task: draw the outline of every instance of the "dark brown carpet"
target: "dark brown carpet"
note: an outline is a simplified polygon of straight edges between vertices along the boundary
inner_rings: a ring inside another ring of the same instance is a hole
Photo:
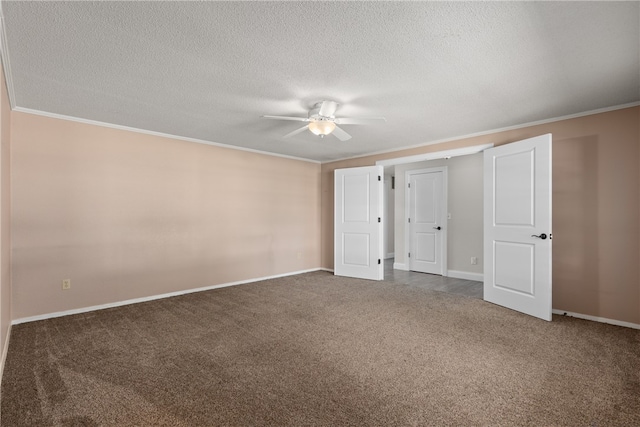
[[[426,290],[416,286],[340,278],[324,271],[14,326],[2,386],[2,426],[62,426],[371,425],[425,425],[640,426],[640,331],[558,316],[548,323],[475,299]]]

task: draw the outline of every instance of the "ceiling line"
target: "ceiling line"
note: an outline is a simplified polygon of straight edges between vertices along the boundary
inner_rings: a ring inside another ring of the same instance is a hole
[[[11,110],[13,111],[30,114],[80,123],[121,130],[144,134],[185,141],[235,150],[255,153],[269,156],[301,161],[317,164],[321,164],[321,162],[314,160],[276,153],[214,142],[193,138],[175,135],[154,131],[103,122],[64,115],[26,108],[20,107],[16,107]]]
[[[470,134],[437,140],[417,145],[374,152],[366,154],[322,162],[310,159],[253,149],[219,143],[193,138],[180,136],[120,125],[69,116],[21,107],[12,107],[13,111],[93,125],[151,135],[163,137],[242,151],[251,152],[276,157],[302,161],[317,164],[329,164],[331,163],[376,155],[385,154],[434,145],[470,138],[533,126],[613,111],[640,106],[640,101],[631,103],[614,106],[548,119]]]
[[[534,126],[545,124],[587,116],[640,106],[640,102],[629,103],[613,106],[562,116],[516,125],[469,134],[446,138],[409,146],[374,152],[366,154],[349,157],[323,162],[321,164],[336,162],[370,156],[384,154],[413,149],[476,137]]]
[[[7,38],[5,20],[2,10],[2,5],[0,2],[0,59],[2,63],[9,102],[11,109],[16,108],[15,93],[9,59]]]

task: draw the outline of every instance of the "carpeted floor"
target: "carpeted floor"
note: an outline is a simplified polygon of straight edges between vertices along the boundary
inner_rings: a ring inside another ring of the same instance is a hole
[[[560,426],[640,426],[640,331],[556,316],[550,324],[476,299],[427,290],[417,286],[341,278],[325,272],[317,272],[15,326],[12,333],[2,386],[1,426],[164,426],[343,425]]]

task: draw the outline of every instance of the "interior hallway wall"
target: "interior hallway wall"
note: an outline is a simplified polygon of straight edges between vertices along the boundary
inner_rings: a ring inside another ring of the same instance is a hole
[[[500,145],[548,133],[553,133],[553,308],[593,316],[640,324],[640,222],[638,218],[640,206],[640,106],[601,113],[456,140],[434,145],[322,164],[322,267],[333,268],[333,169],[373,165],[376,161],[489,143]]]
[[[12,147],[13,319],[18,319],[168,293],[312,269],[320,267],[320,164],[195,143],[19,112],[12,112]],[[71,279],[71,289],[62,291],[62,279]]]
[[[384,213],[383,217],[384,241],[384,255],[385,259],[392,258],[396,255],[394,253],[395,243],[395,188],[393,188],[392,184],[395,178],[393,178],[393,174],[386,174],[385,171],[384,184]]]
[[[477,154],[405,164],[396,165],[396,184],[401,191],[397,191],[395,210],[396,217],[395,228],[395,263],[408,268],[408,263],[405,237],[406,223],[406,200],[407,186],[405,175],[407,171],[446,166],[448,177],[448,211],[451,215],[451,219],[446,220],[447,234],[447,269],[459,272],[479,274],[483,274],[483,157],[481,153]],[[478,264],[472,266],[470,262],[471,257],[476,257]]]

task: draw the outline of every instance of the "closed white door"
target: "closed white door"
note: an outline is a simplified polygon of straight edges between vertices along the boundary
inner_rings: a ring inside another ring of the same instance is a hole
[[[409,270],[434,274],[443,275],[444,235],[446,231],[445,216],[446,206],[445,202],[443,170],[433,170],[429,172],[408,172],[409,213],[408,221],[410,248],[408,256],[409,264]]]
[[[484,258],[484,300],[546,320],[551,320],[552,302],[552,282],[551,269],[552,265],[551,166],[551,133],[537,137],[484,150]]]
[[[382,225],[383,203],[383,185],[382,181],[383,171],[383,166],[366,167],[343,169],[335,169],[334,176],[334,275],[377,280],[383,280],[384,276],[383,263],[383,229]]]

